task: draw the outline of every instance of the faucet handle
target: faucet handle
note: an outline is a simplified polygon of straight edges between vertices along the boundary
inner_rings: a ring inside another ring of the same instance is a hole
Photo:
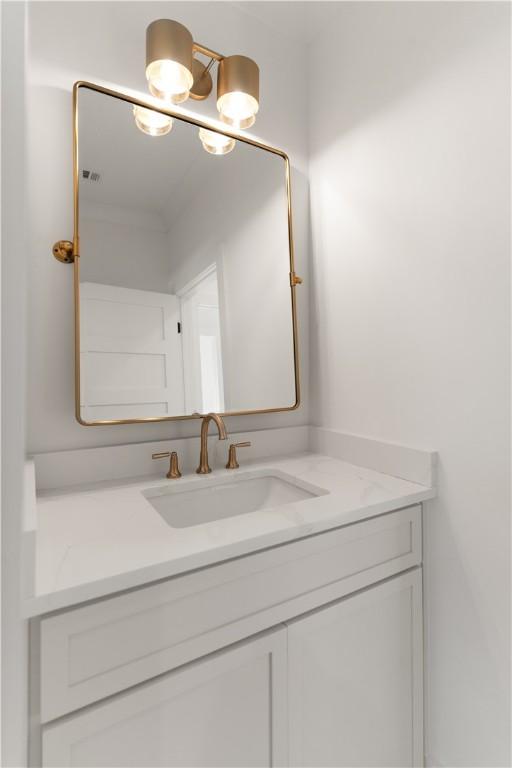
[[[234,469],[239,468],[239,464],[237,458],[236,449],[240,447],[251,447],[251,441],[246,441],[244,442],[234,443],[229,446],[228,462],[226,465],[226,469]]]
[[[179,467],[178,454],[174,451],[172,452],[164,452],[152,454],[152,459],[158,459],[163,458],[170,457],[170,461],[169,468],[168,472],[166,476],[169,479],[177,479],[182,476]]]

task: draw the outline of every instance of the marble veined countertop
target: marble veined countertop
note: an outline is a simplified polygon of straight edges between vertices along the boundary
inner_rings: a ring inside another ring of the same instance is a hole
[[[287,474],[299,482],[312,485],[324,491],[321,495],[266,510],[261,510],[185,528],[171,528],[141,492],[171,484],[208,483],[234,476],[234,471],[218,470],[204,478],[192,473],[179,480],[167,480],[163,475],[134,479],[129,482],[104,483],[78,487],[62,492],[45,492],[36,497],[35,568],[35,590],[23,602],[24,616],[34,616],[189,571],[378,515],[432,498],[435,494],[434,489],[351,464],[323,455],[308,453],[264,461],[245,462],[236,473],[240,478],[262,470]]]

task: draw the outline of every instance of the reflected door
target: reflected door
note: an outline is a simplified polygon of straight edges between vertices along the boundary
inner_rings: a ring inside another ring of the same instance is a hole
[[[81,411],[86,422],[107,419],[129,419],[167,416],[182,411],[184,403],[182,368],[182,351],[179,339],[179,300],[173,295],[89,282],[81,284],[80,305],[81,345]]]
[[[199,275],[187,286],[179,292],[181,303],[183,355],[184,366],[185,406],[188,412],[208,413],[213,412],[221,412],[225,410],[224,393],[224,382],[217,273],[216,266],[212,266]]]

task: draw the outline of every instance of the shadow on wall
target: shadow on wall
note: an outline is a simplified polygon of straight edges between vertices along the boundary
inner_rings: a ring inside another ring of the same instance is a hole
[[[463,756],[464,750],[471,755],[471,766],[509,765],[499,758],[503,744],[495,743],[496,754],[491,755],[478,729],[469,729],[465,709],[453,707],[453,702],[439,694],[439,680],[443,680],[443,687],[469,702],[476,722],[485,723],[489,718],[489,702],[495,702],[493,726],[497,735],[509,733],[510,676],[503,675],[497,663],[491,666],[492,675],[486,667],[475,662],[468,674],[468,658],[475,660],[497,660],[496,646],[505,649],[510,646],[508,633],[502,634],[509,621],[499,626],[488,621],[481,609],[484,595],[475,590],[474,575],[469,567],[465,543],[461,541],[460,518],[453,517],[457,504],[457,480],[448,469],[453,459],[448,450],[439,454],[437,468],[438,498],[427,503],[423,520],[424,550],[427,554],[424,571],[425,657],[429,666],[429,673],[425,679],[425,710],[427,743],[426,765],[439,766],[446,765],[445,746],[450,743],[459,745],[458,765],[467,764]],[[510,582],[510,573],[504,568],[500,580],[503,590]],[[464,653],[447,653],[447,647],[461,646],[463,641]],[[482,536],[480,549],[485,550],[486,542]],[[472,536],[466,519],[467,535],[470,540]],[[506,527],[508,522],[504,513],[502,523]],[[458,599],[452,599],[455,591]],[[482,497],[488,496],[484,489]],[[486,503],[482,500],[482,510]]]

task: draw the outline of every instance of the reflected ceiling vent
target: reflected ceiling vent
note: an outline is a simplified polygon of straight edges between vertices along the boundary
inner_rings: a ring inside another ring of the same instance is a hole
[[[89,170],[82,169],[80,172],[81,176],[84,180],[87,180],[93,182],[99,182],[101,177],[101,174],[97,172]]]

